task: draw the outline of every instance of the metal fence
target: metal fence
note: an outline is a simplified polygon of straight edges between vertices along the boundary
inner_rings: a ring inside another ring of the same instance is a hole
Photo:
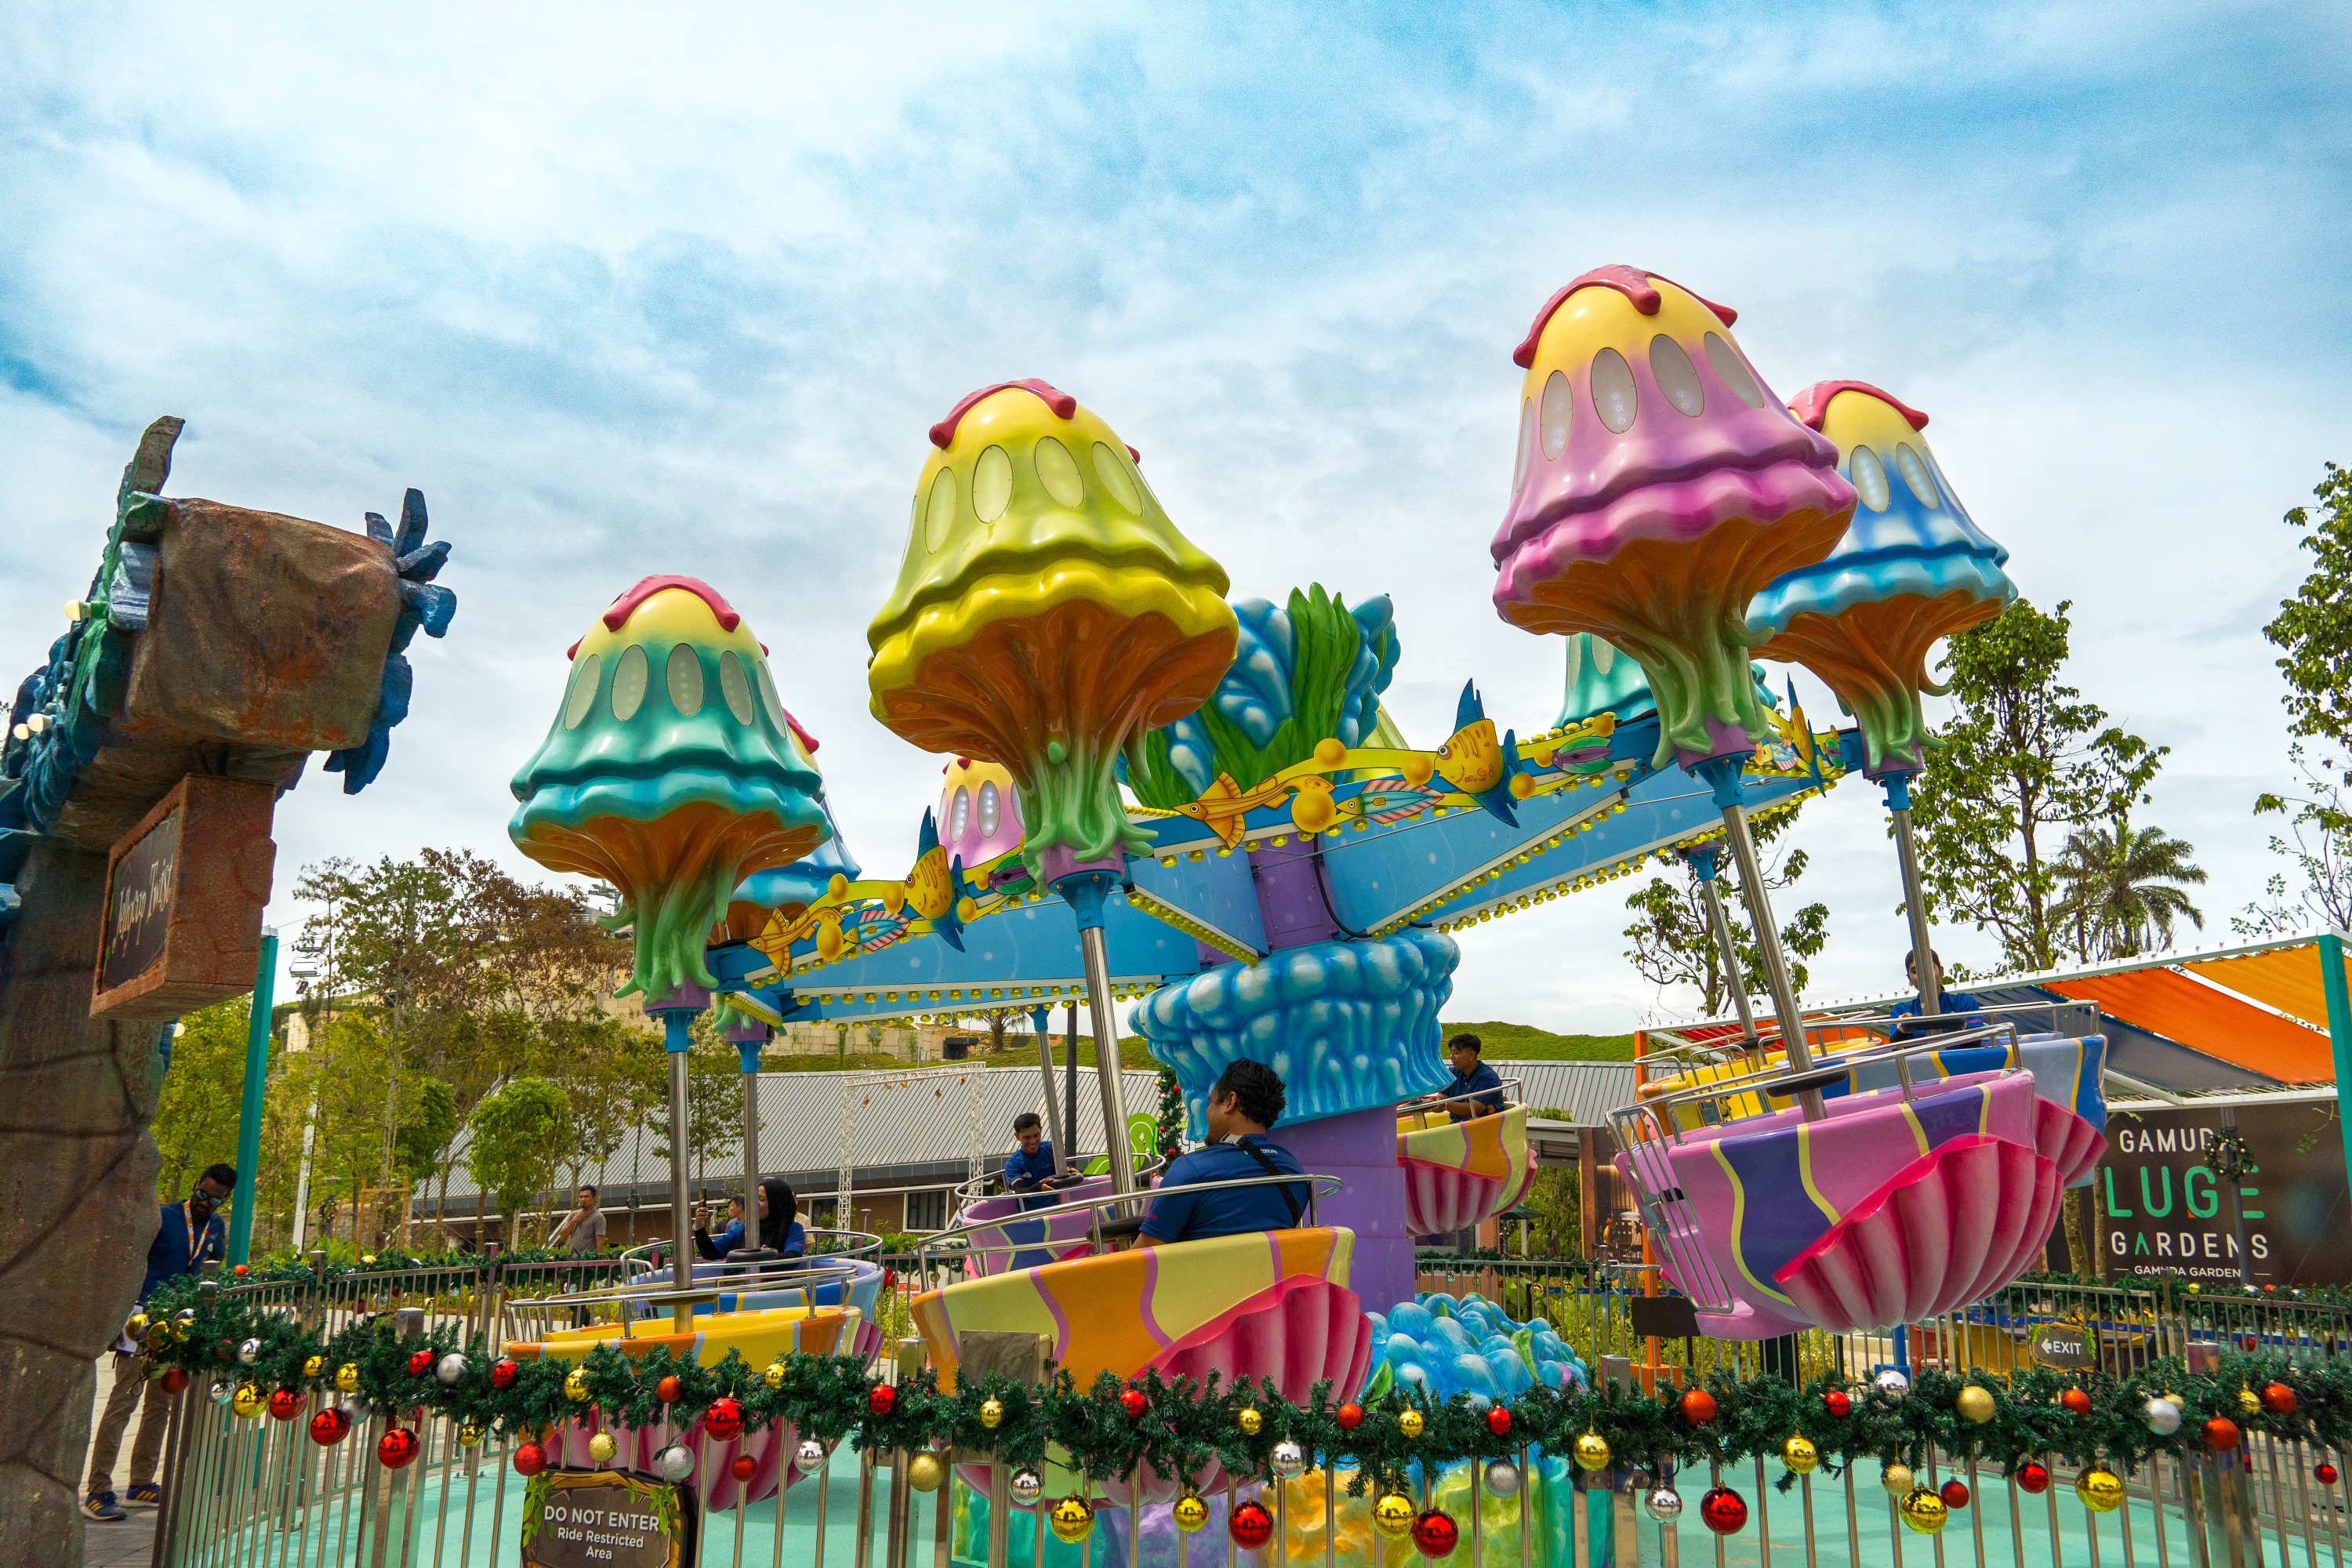
[[[2342,1486],[2315,1484],[2313,1468],[2342,1457],[2252,1434],[2236,1453],[2192,1460],[2158,1459],[2129,1477],[2126,1506],[2101,1517],[2058,1495],[2074,1475],[2053,1458],[2051,1489],[2038,1499],[2000,1476],[1933,1454],[1918,1479],[1931,1489],[1957,1477],[1972,1496],[1942,1535],[1911,1534],[1868,1460],[1794,1479],[1716,1472],[1706,1479],[1747,1490],[1754,1510],[1745,1530],[1727,1538],[1649,1515],[1649,1489],[1698,1479],[1629,1470],[1587,1474],[1564,1462],[1523,1455],[1517,1492],[1496,1496],[1474,1466],[1421,1478],[1421,1500],[1477,1522],[1447,1562],[1456,1568],[1679,1568],[1680,1551],[1712,1552],[1718,1568],[1772,1568],[1773,1556],[1900,1568],[2342,1568],[2347,1523]],[[2009,1372],[2044,1329],[2074,1329],[2099,1370],[2125,1375],[2154,1359],[2217,1345],[2314,1363],[2352,1352],[2352,1314],[2301,1302],[2105,1286],[2018,1283],[1966,1310],[1874,1334],[1811,1333],[1749,1345],[1643,1332],[1658,1282],[1642,1270],[1571,1268],[1546,1260],[1423,1258],[1423,1289],[1487,1296],[1517,1317],[1548,1319],[1595,1373],[1652,1387],[1703,1382],[1709,1374],[1867,1377],[1886,1366]],[[1286,1483],[1212,1487],[1210,1529],[1180,1535],[1164,1503],[1103,1508],[1097,1536],[1076,1548],[1050,1540],[1043,1510],[1007,1507],[1008,1478],[982,1460],[962,1468],[984,1484],[916,1493],[898,1458],[842,1447],[823,1470],[771,1500],[693,1520],[698,1562],[950,1567],[1106,1568],[1322,1562],[1328,1568],[1400,1568],[1422,1561],[1412,1544],[1380,1538],[1345,1467],[1320,1466]],[[310,1442],[302,1421],[248,1421],[234,1415],[199,1380],[173,1402],[155,1568],[328,1568],[329,1564],[520,1568],[523,1482],[511,1469],[513,1436],[464,1443],[449,1422],[419,1423],[420,1454],[406,1468],[388,1469],[375,1457],[383,1420],[329,1448]],[[333,1331],[356,1313],[398,1311],[412,1334],[439,1323],[501,1342],[545,1319],[536,1301],[638,1267],[610,1260],[412,1270],[344,1281],[236,1284],[228,1292]],[[1276,1516],[1276,1547],[1240,1550],[1223,1527],[1232,1509],[1255,1496]]]

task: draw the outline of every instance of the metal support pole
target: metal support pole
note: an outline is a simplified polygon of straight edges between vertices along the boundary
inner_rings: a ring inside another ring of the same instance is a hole
[[[730,1027],[727,1037],[738,1050],[742,1101],[745,1230],[741,1246],[729,1253],[730,1262],[755,1263],[772,1259],[778,1253],[763,1245],[763,1225],[759,1212],[760,1186],[758,1083],[760,1054],[769,1033],[767,1025],[755,1024]],[[780,1216],[780,1231],[789,1229],[790,1216]]]
[[[1066,1041],[1064,1090],[1062,1105],[1065,1121],[1065,1145],[1071,1158],[1075,1158],[1078,1146],[1077,1110],[1078,1075],[1077,1049],[1078,1033],[1078,1003],[1074,999],[1068,1005]]]
[[[278,942],[275,929],[263,930],[255,984],[253,990],[237,1144],[237,1177],[226,1242],[227,1263],[232,1267],[248,1262],[268,1067]]]
[[[1750,914],[1754,937],[1761,955],[1790,1069],[1801,1074],[1812,1065],[1801,1010],[1778,936],[1758,856],[1740,797],[1739,757],[1713,758],[1695,770],[1713,786],[1714,800],[1720,809]],[[1825,1112],[1819,1089],[1805,1089],[1795,1095],[1804,1121],[1820,1121]]]
[[[670,1188],[673,1235],[671,1272],[673,1289],[685,1290],[692,1282],[693,1239],[691,1234],[687,1130],[691,1010],[673,1006],[659,1013],[665,1027],[665,1048],[667,1056]],[[682,1300],[672,1306],[673,1331],[681,1335],[691,1332],[691,1304]],[[746,1218],[756,1222],[756,1214]]]
[[[1685,858],[1699,882],[1717,947],[1725,967],[1727,991],[1739,1023],[1743,1042],[1753,1046],[1758,1038],[1745,981],[1717,878],[1717,846],[1707,845],[1688,851]]]
[[[1118,1034],[1111,998],[1102,909],[1116,879],[1108,870],[1092,869],[1067,873],[1054,882],[1055,889],[1069,902],[1079,922],[1084,972],[1097,1055],[1097,1072],[1108,1167],[1114,1193],[1123,1195],[1136,1190],[1132,1156],[1127,1139]]]
[[[1031,1018],[1036,1033],[1044,1100],[1044,1121],[1055,1151],[1055,1174],[1057,1179],[1067,1175],[1068,1147],[1055,1135],[1061,1122],[1056,1108],[1053,1072],[1050,1007],[1039,1007],[1032,1010]]]
[[[1932,941],[1921,885],[1912,824],[1907,773],[1891,773],[1880,780],[1891,816],[1909,927],[1921,1016],[1933,1016],[1940,1015],[1941,984],[1933,954]]]

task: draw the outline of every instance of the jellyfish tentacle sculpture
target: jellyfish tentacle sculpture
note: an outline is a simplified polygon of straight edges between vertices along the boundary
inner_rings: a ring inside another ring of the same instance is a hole
[[[1215,690],[1234,659],[1238,634],[1224,570],[1176,530],[1135,465],[1135,454],[1100,417],[1045,381],[992,384],[965,396],[929,434],[934,449],[919,477],[900,580],[869,627],[871,709],[887,728],[919,746],[1001,763],[1016,786],[1025,861],[1076,913],[1097,1045],[1106,1126],[1125,1125],[1101,910],[1131,850],[1149,848],[1150,835],[1129,823],[1118,790],[1117,764],[1132,740],[1191,713]],[[1108,1141],[1114,1187],[1132,1191],[1131,1160],[1123,1142]]]
[[[1512,357],[1525,373],[1513,497],[1491,547],[1498,575],[1493,600],[1504,619],[1532,631],[1594,635],[1640,662],[1662,727],[1654,766],[1673,757],[1710,782],[1748,895],[1784,1038],[1798,1064],[1807,1060],[1801,1022],[1740,805],[1738,767],[1769,729],[1748,665],[1748,603],[1772,580],[1823,559],[1843,536],[1855,502],[1854,488],[1837,471],[1835,446],[1775,399],[1728,332],[1737,314],[1649,271],[1613,265],[1585,273],[1552,295]],[[1821,1097],[1809,1090],[1800,1097],[1808,1116],[1819,1115]]]
[[[1924,767],[1927,731],[1920,694],[1933,689],[1926,662],[1936,641],[1999,615],[2017,595],[2003,568],[2008,552],[1977,527],[1923,437],[1929,416],[1866,382],[1821,382],[1800,394],[1790,406],[1797,416],[1832,440],[1859,498],[1848,532],[1826,559],[1774,581],[1748,606],[1748,629],[1762,658],[1801,663],[1828,685],[1858,722],[1865,773],[1884,786],[1893,824],[1924,1012],[1940,1012],[1940,987],[1932,984],[1932,943],[1912,837],[1908,777]]]
[[[541,747],[511,782],[520,806],[509,829],[519,848],[549,868],[602,878],[619,890],[620,905],[607,925],[635,932],[634,970],[620,992],[656,998],[687,986],[711,984],[702,954],[710,929],[724,921],[730,894],[744,877],[797,860],[829,836],[817,769],[782,711],[763,651],[733,609],[708,584],[684,577],[648,577],[614,601],[572,650],[572,672],[561,711]]]

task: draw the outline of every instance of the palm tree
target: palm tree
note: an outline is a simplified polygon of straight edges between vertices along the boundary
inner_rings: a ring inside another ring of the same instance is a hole
[[[2053,912],[2073,929],[2078,957],[2084,961],[2126,957],[2169,945],[2177,921],[2184,917],[2201,931],[2203,916],[2177,884],[2198,885],[2207,881],[2207,873],[2189,860],[2194,847],[2154,826],[2135,830],[2126,819],[2118,819],[2113,831],[2097,827],[2075,829],[2069,837],[2054,869],[2065,890]]]

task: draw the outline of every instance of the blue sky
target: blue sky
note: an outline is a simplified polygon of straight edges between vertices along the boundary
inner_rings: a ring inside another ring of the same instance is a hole
[[[1486,546],[1508,482],[1518,376],[1507,355],[1549,291],[1594,264],[1628,260],[1739,307],[1741,342],[1782,395],[1832,375],[1873,380],[1929,412],[1939,460],[2036,602],[2074,601],[2084,692],[2174,752],[2149,818],[2195,842],[2212,931],[2272,868],[2248,804],[2283,776],[2280,689],[2258,626],[2300,574],[2281,516],[2347,447],[2346,20],[2318,6],[2065,7],[1044,7],[1029,10],[405,6],[396,13],[18,5],[0,24],[0,667],[31,668],[89,576],[130,444],[156,414],[187,417],[171,489],[347,525],[422,487],[462,603],[448,641],[419,646],[416,705],[378,785],[349,800],[314,775],[278,808],[279,888],[314,859],[461,843],[508,859],[506,782],[556,710],[565,647],[612,595],[647,572],[692,572],[719,584],[772,647],[786,700],[813,730],[850,844],[874,870],[900,867],[938,769],[866,716],[864,625],[894,577],[925,427],[974,384],[1039,374],[1076,394],[1136,445],[1170,513],[1253,595],[1307,583],[1395,596],[1407,654],[1390,707],[1416,741],[1442,738],[1465,677],[1522,731],[1556,711],[1560,651],[1495,619]],[[1620,899],[1601,892],[1485,927],[1468,938],[1452,1014],[1611,1030],[1666,1006],[1622,959]],[[1816,994],[1878,989],[1904,943],[1877,800],[1856,785],[1813,805],[1798,832],[1834,918]],[[1982,958],[1987,942],[1956,931],[1944,951]]]

